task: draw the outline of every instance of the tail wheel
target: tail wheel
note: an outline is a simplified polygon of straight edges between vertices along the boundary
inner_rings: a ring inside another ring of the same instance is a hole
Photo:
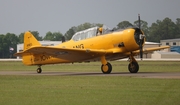
[[[112,70],[112,66],[108,61],[106,65],[102,65],[101,67],[101,71],[105,74],[110,74]]]
[[[37,70],[37,73],[41,73],[42,71],[41,67],[40,69],[39,67]]]
[[[139,66],[137,62],[131,62],[130,64],[129,62],[128,68],[130,72],[131,73],[137,73],[139,69]]]

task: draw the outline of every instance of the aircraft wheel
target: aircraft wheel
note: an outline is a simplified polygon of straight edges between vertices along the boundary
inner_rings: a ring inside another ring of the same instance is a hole
[[[131,62],[130,64],[129,62],[128,68],[130,72],[131,73],[137,73],[139,69],[139,66],[137,62]]]
[[[108,61],[106,65],[102,65],[101,68],[102,72],[105,74],[110,74],[112,70],[112,66]]]
[[[42,71],[41,67],[40,69],[39,67],[37,70],[37,73],[41,73]]]

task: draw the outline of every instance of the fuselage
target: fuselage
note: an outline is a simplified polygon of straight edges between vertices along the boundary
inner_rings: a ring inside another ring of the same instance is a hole
[[[128,29],[126,30],[121,31],[117,32],[113,32],[108,34],[101,35],[86,39],[78,41],[71,40],[61,44],[60,44],[55,47],[65,48],[69,48],[86,49],[97,49],[101,50],[101,49],[105,50],[109,50],[114,48],[118,48],[122,50],[124,52],[126,52],[136,50],[140,47],[139,46],[136,42],[134,38],[134,34],[135,30],[133,29]],[[124,46],[120,47],[118,46],[120,43],[124,43]],[[130,46],[132,47],[129,47]]]

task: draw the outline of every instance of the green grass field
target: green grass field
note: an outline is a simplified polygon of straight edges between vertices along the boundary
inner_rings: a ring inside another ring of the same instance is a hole
[[[0,75],[0,105],[61,105],[59,104],[66,105],[125,105],[179,105],[180,103],[179,96],[180,98],[180,79],[173,79],[141,78],[136,77],[106,76],[88,76],[84,75],[76,76],[65,76],[51,75],[47,76],[39,74],[41,75]],[[91,63],[82,63],[68,64],[48,65],[42,67],[43,71],[71,72],[100,72],[101,62],[93,62]],[[139,61],[140,68],[140,72],[180,72],[180,62],[156,62],[144,61],[146,62]],[[0,71],[32,71],[36,72],[36,66],[25,66],[20,62],[0,62]],[[111,63],[113,67],[113,72],[128,72],[127,68],[128,62],[119,62],[115,61]]]

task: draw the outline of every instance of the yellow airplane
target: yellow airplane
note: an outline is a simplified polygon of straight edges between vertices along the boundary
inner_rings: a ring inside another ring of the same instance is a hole
[[[139,67],[138,63],[134,57],[135,56],[139,54],[140,54],[141,60],[142,58],[143,52],[149,52],[162,49],[169,48],[169,46],[166,46],[150,48],[143,49],[143,48],[145,41],[145,36],[140,28],[128,28],[128,29],[112,31],[107,28],[103,27],[94,27],[75,33],[72,38],[72,39],[66,42],[60,44],[56,46],[42,46],[30,32],[25,32],[24,37],[24,50],[21,52],[15,54],[15,56],[22,56],[23,62],[26,65],[36,65],[38,66],[37,73],[41,73],[42,71],[41,66],[43,65],[50,64],[65,63],[84,62],[97,61],[101,61],[102,64],[101,69],[104,74],[109,74],[112,70],[112,66],[108,61],[121,59],[125,58],[129,58],[129,62],[128,68],[131,74],[132,73],[137,73],[139,69]]]

